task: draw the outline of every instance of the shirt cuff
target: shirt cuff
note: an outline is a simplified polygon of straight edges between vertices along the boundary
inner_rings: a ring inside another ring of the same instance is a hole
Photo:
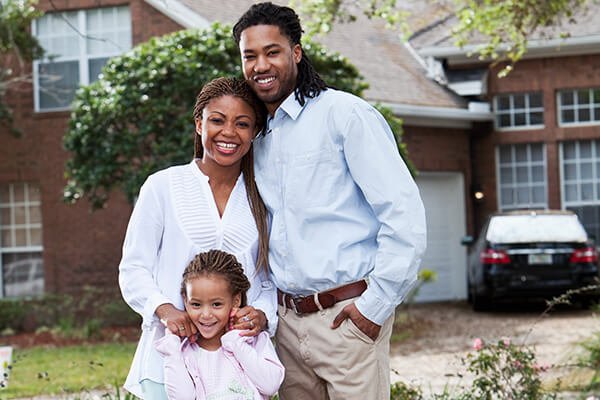
[[[161,293],[157,293],[149,296],[145,304],[142,317],[143,317],[142,326],[144,328],[150,327],[153,323],[158,321],[158,318],[155,313],[156,309],[162,304],[172,304],[172,301],[165,296]]]
[[[250,304],[256,309],[262,311],[265,315],[268,321],[267,326],[267,331],[271,337],[275,335],[276,330],[278,322],[278,317],[276,313],[276,309],[266,301],[261,301],[263,300],[259,299]]]
[[[395,310],[395,305],[383,301],[367,289],[357,300],[355,304],[360,313],[372,322],[378,325],[382,326],[386,320],[390,317]]]

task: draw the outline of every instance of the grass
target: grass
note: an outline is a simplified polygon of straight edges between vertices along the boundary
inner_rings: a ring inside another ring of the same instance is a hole
[[[0,390],[0,400],[4,400],[41,395],[65,395],[71,393],[78,393],[96,389],[109,389],[123,384],[131,363],[135,349],[136,343],[111,343],[109,344],[83,345],[54,348],[39,347],[17,350],[13,352],[12,370],[7,388]]]

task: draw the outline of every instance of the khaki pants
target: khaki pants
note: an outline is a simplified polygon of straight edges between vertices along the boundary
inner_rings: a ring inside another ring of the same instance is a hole
[[[299,316],[289,309],[285,310],[279,305],[279,323],[276,336],[277,353],[286,369],[284,381],[279,391],[281,400],[390,400],[389,347],[393,319],[393,315],[385,322],[376,341],[372,340],[355,326],[351,320],[347,319],[336,329],[329,328],[335,317],[344,306],[356,300],[350,299],[339,303],[328,309],[318,312]]]

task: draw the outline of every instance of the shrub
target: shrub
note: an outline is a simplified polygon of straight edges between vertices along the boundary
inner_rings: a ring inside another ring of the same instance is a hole
[[[88,338],[98,336],[103,327],[118,326],[130,326],[139,324],[141,320],[138,314],[131,310],[115,291],[87,286],[83,288],[79,294],[47,294],[39,298],[25,299],[0,300],[0,332],[5,331],[12,333],[27,331],[34,332],[49,331],[55,334],[68,337],[72,336]]]
[[[584,354],[579,361],[579,366],[585,368],[590,369],[593,373],[588,386],[588,389],[596,389],[600,388],[600,332],[596,332],[593,336],[582,343],[581,346],[584,350]]]
[[[536,362],[533,350],[525,346],[517,346],[507,339],[500,340],[495,343],[486,344],[480,339],[476,339],[473,345],[475,352],[469,353],[464,361],[468,371],[476,376],[471,387],[467,389],[466,398],[483,399],[499,399],[532,400],[555,399],[557,394],[544,391],[541,384],[540,373],[547,370],[550,366],[540,365]]]
[[[423,398],[422,392],[420,388],[411,387],[403,382],[399,381],[392,384],[390,388],[390,400],[422,400]]]
[[[7,330],[11,330],[16,332],[22,330],[25,319],[29,312],[29,307],[26,301],[21,299],[0,299],[0,332]]]

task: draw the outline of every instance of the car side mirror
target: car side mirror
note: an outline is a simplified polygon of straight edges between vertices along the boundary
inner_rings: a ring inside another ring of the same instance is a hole
[[[461,245],[465,246],[469,246],[473,244],[474,243],[474,239],[472,236],[468,235],[461,237]]]

